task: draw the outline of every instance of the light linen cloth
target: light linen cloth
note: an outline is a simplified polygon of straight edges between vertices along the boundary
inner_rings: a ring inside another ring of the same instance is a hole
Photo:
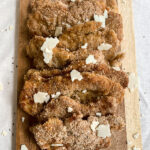
[[[0,93],[0,150],[15,150],[14,146],[15,132],[13,123],[15,123],[15,119],[16,99],[16,87],[17,71],[16,67],[17,57],[17,50],[18,34],[19,0],[0,0],[0,82],[3,86],[3,90]],[[133,0],[133,4],[135,28],[135,37],[136,41],[137,61],[138,71],[140,82],[140,89],[139,87],[141,103],[142,125],[142,131],[144,150],[150,150],[150,94],[149,89],[150,91],[150,66],[149,68],[150,62],[150,0]],[[6,131],[7,135],[6,136],[2,136],[2,131]],[[8,28],[12,28],[13,25],[13,31]],[[3,29],[8,30],[3,32]]]

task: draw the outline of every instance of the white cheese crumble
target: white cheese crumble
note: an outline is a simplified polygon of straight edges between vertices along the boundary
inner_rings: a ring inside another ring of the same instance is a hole
[[[10,31],[13,30],[13,25],[10,25],[9,28]]]
[[[3,89],[3,86],[1,82],[0,84],[0,91],[4,90]]]
[[[25,120],[25,117],[23,117],[21,118],[22,122],[23,124]]]
[[[134,146],[132,150],[141,150],[141,148],[138,148]]]
[[[136,89],[138,86],[138,81],[136,76],[135,73],[130,73],[129,76],[129,82],[128,87],[131,93],[132,91],[133,93],[134,89]]]
[[[25,146],[27,145],[21,145],[21,150],[27,150],[29,149]]]
[[[130,147],[132,145],[132,141],[129,141],[127,142]]]
[[[99,124],[99,122],[97,121],[92,121],[91,128],[93,132],[95,132],[97,127]]]
[[[86,22],[88,22],[89,21],[88,17],[85,21]]]
[[[99,112],[97,112],[96,115],[97,117],[101,117],[103,115]]]
[[[100,125],[96,128],[97,132],[97,136],[103,138],[110,137],[111,135],[110,129],[110,125],[108,124],[106,125]]]
[[[7,136],[7,132],[4,130],[2,130],[1,135],[3,136]]]
[[[120,67],[112,67],[114,70],[119,71],[120,71]]]
[[[88,43],[86,43],[82,46],[81,47],[82,49],[86,49],[88,45]]]
[[[134,139],[138,139],[139,137],[139,133],[135,133],[133,136]]]
[[[81,74],[81,73],[76,70],[72,70],[71,73],[70,72],[72,82],[75,82],[73,81],[77,80],[81,81],[83,78]]]
[[[95,64],[97,63],[97,61],[94,57],[94,55],[89,55],[86,59],[86,64],[92,64],[90,63]]]
[[[112,45],[107,43],[102,43],[99,47],[98,45],[98,50],[108,50],[112,48]]]
[[[44,62],[47,64],[51,62],[53,53],[53,47],[54,49],[59,42],[60,41],[56,38],[46,38],[46,39],[41,48],[41,50],[43,53],[44,58]]]
[[[87,91],[88,90],[84,90],[81,92],[85,94]]]
[[[74,110],[72,109],[74,108],[68,107],[67,111],[70,113]]]
[[[67,28],[70,28],[71,26],[72,25],[65,23],[67,24],[65,24]]]
[[[56,27],[55,34],[56,38],[57,37],[62,34],[62,27]]]
[[[107,10],[105,10],[103,15],[98,15],[94,14],[94,20],[97,22],[101,22],[102,23],[101,27],[104,28],[105,28],[106,24],[105,26],[106,22],[106,18],[108,18],[108,14]]]
[[[49,101],[50,97],[48,94],[48,93],[43,92],[39,92],[35,94],[34,93],[33,99],[34,97],[34,102],[36,103],[40,103],[41,104],[45,102],[47,103]]]
[[[55,99],[57,99],[61,94],[61,92],[56,92],[56,94],[52,94],[51,97]]]
[[[64,145],[62,144],[51,144],[52,147],[62,147]]]

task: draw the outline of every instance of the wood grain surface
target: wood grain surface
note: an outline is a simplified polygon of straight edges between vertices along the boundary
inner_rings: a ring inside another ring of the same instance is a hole
[[[140,120],[139,101],[138,89],[135,90],[135,91],[131,93],[127,90],[126,91],[125,100],[118,110],[118,114],[122,116],[126,121],[126,129],[122,130],[122,131],[117,133],[113,133],[113,139],[111,147],[104,150],[126,150],[132,148],[134,145],[142,149],[141,136]],[[122,49],[126,50],[126,56],[124,61],[123,62],[123,69],[128,72],[135,72],[136,74],[136,65],[135,48],[134,33],[133,28],[132,5],[132,0],[118,0],[118,6],[121,14],[122,14],[124,25],[124,39],[122,45]],[[26,25],[26,21],[29,10],[29,6],[30,0],[20,0],[20,5],[19,38],[18,61],[18,97],[23,84],[23,77],[24,75],[30,67],[30,62],[28,58],[26,57],[25,48],[28,43],[29,38],[30,39]],[[20,150],[21,145],[24,144],[28,147],[29,150],[39,150],[38,146],[36,145],[32,134],[28,131],[30,124],[31,126],[33,121],[34,122],[33,118],[32,118],[22,111],[18,105],[17,111],[17,115],[16,140],[16,150]],[[138,139],[134,139],[132,135],[139,132],[140,136]],[[26,117],[24,123],[22,123],[22,117]],[[133,144],[127,144],[128,142],[129,141]]]

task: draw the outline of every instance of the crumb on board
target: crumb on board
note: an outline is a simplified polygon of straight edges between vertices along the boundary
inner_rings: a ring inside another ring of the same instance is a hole
[[[139,137],[139,133],[135,133],[134,135],[133,133],[133,138],[136,139],[140,138]]]
[[[4,130],[2,130],[1,135],[3,136],[7,136],[7,132]]]
[[[0,91],[4,90],[3,89],[3,86],[1,82],[0,84]]]
[[[27,146],[23,144],[22,146],[21,144],[21,150],[28,150]]]

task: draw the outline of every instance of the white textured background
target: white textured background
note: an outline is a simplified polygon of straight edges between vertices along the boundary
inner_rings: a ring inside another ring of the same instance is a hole
[[[18,24],[19,0],[0,0],[0,82],[3,86],[3,91],[0,91],[0,150],[15,150],[14,146],[14,126],[13,124],[15,116],[16,98],[16,77],[17,73],[16,64],[17,44]],[[140,90],[141,109],[142,119],[141,117],[142,125],[142,131],[144,150],[150,150],[150,91],[150,36],[150,0],[133,0],[134,21],[135,31],[136,46],[137,56],[137,60],[138,72],[140,80],[140,85],[139,92]],[[13,25],[13,30],[2,31],[7,28],[11,25]],[[1,133],[3,129],[7,132],[7,136],[2,136]]]

